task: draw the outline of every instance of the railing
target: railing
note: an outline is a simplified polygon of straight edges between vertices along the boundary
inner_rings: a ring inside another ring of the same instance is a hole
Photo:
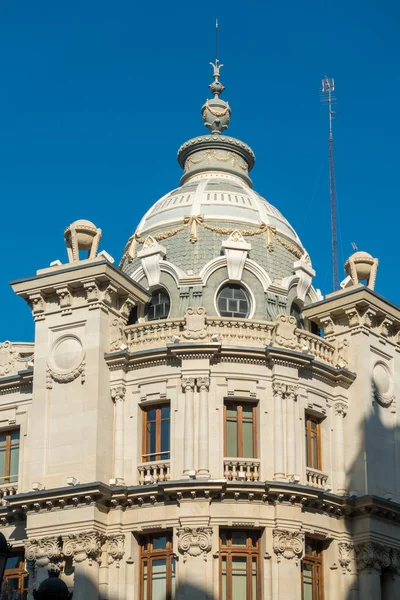
[[[5,496],[11,496],[17,494],[18,490],[18,483],[14,483],[2,484],[4,483],[0,484],[0,505],[5,505],[6,501],[4,499]]]
[[[166,481],[170,479],[170,461],[155,461],[151,462],[143,463],[138,466],[139,480],[139,485],[146,485],[159,482]]]
[[[328,475],[316,469],[308,467],[306,469],[306,473],[307,485],[317,488],[324,488],[327,482]]]
[[[133,352],[143,349],[164,347],[168,344],[191,341],[218,342],[224,346],[265,347],[265,346],[282,347],[314,356],[319,361],[335,366],[335,345],[305,330],[297,329],[291,324],[284,326],[289,328],[289,333],[284,332],[288,337],[283,336],[278,330],[281,325],[278,320],[274,322],[218,317],[210,318],[203,316],[195,326],[195,330],[191,329],[188,318],[170,319],[149,322],[137,323],[126,328],[127,343],[129,351]]]
[[[224,460],[224,478],[229,481],[241,481],[248,482],[259,481],[259,473],[260,461],[256,459],[248,459],[226,458]]]

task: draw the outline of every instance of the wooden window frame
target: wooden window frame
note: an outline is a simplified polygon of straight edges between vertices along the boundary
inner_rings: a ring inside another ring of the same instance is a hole
[[[317,427],[316,426],[317,448],[317,466],[311,465],[306,460],[306,467],[318,470],[322,470],[322,456],[321,433],[321,419],[312,415],[306,413],[305,416],[306,447],[306,458],[308,455],[309,459],[312,455],[312,435],[311,422],[316,423]]]
[[[14,579],[18,578],[18,598],[21,599],[26,598],[27,593],[28,589],[28,574],[25,568],[25,563],[24,558],[22,552],[11,552],[10,557],[15,556],[19,556],[19,567],[12,569],[5,569],[1,589],[1,598],[8,599],[8,595],[5,589],[5,585],[9,579]],[[15,597],[13,594],[13,598]]]
[[[307,538],[307,543],[312,543],[314,547],[311,555],[304,555],[301,564],[301,578],[302,600],[304,600],[304,589],[303,566],[305,564],[309,564],[312,568],[313,600],[324,600],[324,582],[323,559],[323,554],[322,543],[318,540]],[[317,573],[319,573],[320,591],[319,597],[317,594]]]
[[[170,413],[169,419],[162,419],[161,414],[162,409],[166,407],[170,407],[170,403],[164,403],[164,404],[142,407],[142,462],[153,462],[163,460],[162,454],[168,454],[169,458],[164,460],[170,460],[171,448],[167,451],[161,452],[161,424],[163,420],[168,420],[171,428],[171,410]],[[151,448],[147,448],[147,422],[148,424],[147,413],[152,410],[156,410],[156,450],[153,454],[147,451]],[[155,455],[155,459],[149,459],[149,457]]]
[[[252,599],[252,560],[256,557],[256,598],[261,598],[261,577],[260,544],[261,532],[254,530],[241,530],[246,532],[246,546],[237,546],[232,544],[232,533],[236,531],[233,529],[220,529],[219,556],[219,598],[222,600],[222,568],[223,558],[226,557],[226,596],[227,600],[231,600],[232,596],[232,556],[237,557],[246,557],[246,576],[247,582],[246,591],[247,599],[243,597],[243,600]],[[228,539],[226,545],[223,545],[221,537],[224,530]],[[257,538],[255,544],[253,542],[255,535]]]
[[[15,428],[11,429],[0,431],[0,435],[6,435],[5,458],[5,463],[4,476],[0,476],[0,485],[12,483],[18,483],[19,470],[18,468],[16,482],[10,482],[11,451],[12,446],[11,441],[11,435],[15,433],[20,433],[20,428]],[[18,439],[18,445],[12,447],[18,447],[20,451],[20,436]]]
[[[167,591],[165,600],[172,600],[172,576],[173,570],[172,566],[175,555],[173,551],[173,537],[171,532],[166,532],[164,535],[169,538],[167,541],[166,548],[159,550],[153,550],[153,543],[152,541],[156,534],[143,537],[140,541],[139,582],[139,596],[140,600],[152,600],[152,561],[160,559],[162,560],[166,560],[166,585]],[[147,561],[147,598],[144,598],[144,565]],[[146,550],[144,548],[146,543],[151,547]]]
[[[224,401],[224,457],[233,458],[258,458],[258,418],[257,420],[258,407],[257,403],[249,401],[237,400],[227,400]],[[238,449],[236,457],[227,457],[227,405],[235,405],[237,408],[237,447]],[[252,406],[253,410],[253,457],[247,457],[243,456],[243,405]]]

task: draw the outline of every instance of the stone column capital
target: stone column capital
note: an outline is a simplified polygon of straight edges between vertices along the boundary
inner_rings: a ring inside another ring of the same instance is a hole
[[[182,377],[182,385],[183,389],[185,392],[194,391],[195,383],[195,378],[193,377]]]
[[[338,544],[339,556],[338,562],[341,567],[344,574],[347,572],[351,572],[351,566],[350,566],[354,549],[354,544],[351,542],[341,542]]]
[[[203,555],[204,560],[207,560],[207,555],[210,551],[212,546],[212,527],[183,527],[181,528],[177,528],[176,532],[178,537],[178,550],[183,556],[184,563],[187,560],[188,556],[197,557]]]
[[[283,557],[290,560],[294,558],[297,564],[302,557],[304,550],[304,534],[300,531],[291,531],[280,529],[275,529],[273,532],[273,548],[279,563]]]
[[[112,387],[111,390],[111,396],[112,400],[116,403],[120,401],[124,401],[125,399],[126,389],[125,385],[118,385],[120,386]]]
[[[84,532],[79,534],[63,537],[63,554],[67,557],[72,557],[75,563],[81,563],[88,559],[90,563],[94,560],[100,563],[102,547],[106,539],[104,535],[98,532]]]
[[[348,406],[347,402],[341,400],[334,402],[334,405],[335,415],[343,418],[347,415]]]
[[[61,559],[62,553],[60,538],[56,536],[52,537],[48,537],[37,539],[29,539],[25,544],[25,556],[27,561],[34,561],[38,566],[43,567],[48,566],[50,562],[57,562]]]
[[[389,547],[373,542],[363,542],[355,545],[357,565],[357,568],[359,572],[367,568],[370,573],[374,569],[381,573],[382,568],[388,568],[391,564],[390,551]]]
[[[107,538],[108,545],[107,549],[108,557],[108,564],[112,564],[115,562],[118,568],[120,563],[125,553],[124,545],[125,541],[125,536],[122,534],[115,534],[117,535],[112,535]]]
[[[272,385],[273,393],[274,397],[279,397],[283,398],[283,396],[285,392],[285,384],[282,382],[273,381]]]
[[[197,383],[199,390],[203,390],[204,391],[209,389],[210,383],[210,378],[207,376],[204,376],[197,378]]]

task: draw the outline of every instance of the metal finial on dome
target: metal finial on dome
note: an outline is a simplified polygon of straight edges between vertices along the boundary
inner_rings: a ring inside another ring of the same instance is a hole
[[[215,63],[210,62],[210,64],[213,68],[213,73],[214,81],[208,86],[214,96],[214,98],[210,100],[207,99],[202,108],[203,121],[206,127],[214,134],[220,134],[228,127],[230,120],[231,110],[228,103],[220,99],[219,97],[223,92],[225,88],[219,79],[220,77],[220,70],[223,66],[218,59],[218,21],[216,21],[216,58]]]

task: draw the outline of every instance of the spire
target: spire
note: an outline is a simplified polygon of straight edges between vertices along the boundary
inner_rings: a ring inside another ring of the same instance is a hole
[[[209,86],[214,98],[210,100],[208,98],[202,108],[203,121],[206,127],[214,134],[220,134],[227,129],[230,121],[231,110],[228,103],[218,97],[223,93],[225,88],[220,81],[220,70],[224,65],[219,63],[218,54],[218,19],[216,22],[216,56],[215,63],[210,62],[210,64],[213,68],[213,76],[214,80]]]

